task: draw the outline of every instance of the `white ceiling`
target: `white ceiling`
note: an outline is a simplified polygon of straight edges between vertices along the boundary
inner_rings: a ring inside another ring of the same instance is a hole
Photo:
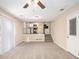
[[[1,8],[12,14],[21,19],[24,21],[25,20],[30,22],[37,21],[52,21],[53,19],[54,18],[60,14],[64,12],[60,11],[60,9],[64,8],[65,10],[64,11],[76,4],[79,3],[79,0],[39,0],[47,7],[45,9],[41,9],[39,6],[35,7],[36,6],[30,5],[28,8],[24,9],[23,7],[26,3],[26,2],[30,0],[0,0],[0,8]]]

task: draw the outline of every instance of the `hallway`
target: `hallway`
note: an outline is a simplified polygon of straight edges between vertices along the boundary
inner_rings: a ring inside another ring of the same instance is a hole
[[[19,45],[14,49],[13,49],[7,53],[0,57],[0,59],[78,59],[76,58],[63,50],[55,44],[51,42],[40,42],[42,43],[36,42],[38,43],[23,43]]]

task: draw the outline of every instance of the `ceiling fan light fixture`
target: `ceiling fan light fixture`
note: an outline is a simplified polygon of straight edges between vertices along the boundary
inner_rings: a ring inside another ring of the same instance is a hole
[[[46,8],[44,4],[40,3],[42,2],[40,0],[37,4],[43,9],[45,9]]]
[[[38,4],[39,0],[33,0],[34,6],[37,7],[38,6],[37,2]]]
[[[32,4],[33,5],[36,7],[38,6],[42,9],[45,9],[46,8],[44,4],[39,0],[32,0],[30,1],[29,1],[25,4],[23,8],[27,8],[28,6]]]
[[[35,3],[38,3],[39,1],[40,0],[35,0]]]
[[[29,5],[30,4],[26,3],[23,8],[27,8]]]

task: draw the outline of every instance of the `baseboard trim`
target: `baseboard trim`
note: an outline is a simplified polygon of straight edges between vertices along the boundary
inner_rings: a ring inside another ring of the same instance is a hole
[[[20,45],[21,44],[25,42],[26,41],[23,41],[17,44],[16,45],[15,47]]]
[[[79,58],[68,51],[66,51],[68,50],[61,47],[57,44],[54,42],[59,48],[65,51],[76,58],[77,59],[79,59]]]

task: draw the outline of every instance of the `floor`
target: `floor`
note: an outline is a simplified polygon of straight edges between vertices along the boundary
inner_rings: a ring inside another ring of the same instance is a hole
[[[78,59],[76,58],[70,54],[59,47],[55,44],[51,42],[42,42],[40,43],[23,43],[18,46],[14,49],[6,53],[2,56],[1,55],[0,59]]]

